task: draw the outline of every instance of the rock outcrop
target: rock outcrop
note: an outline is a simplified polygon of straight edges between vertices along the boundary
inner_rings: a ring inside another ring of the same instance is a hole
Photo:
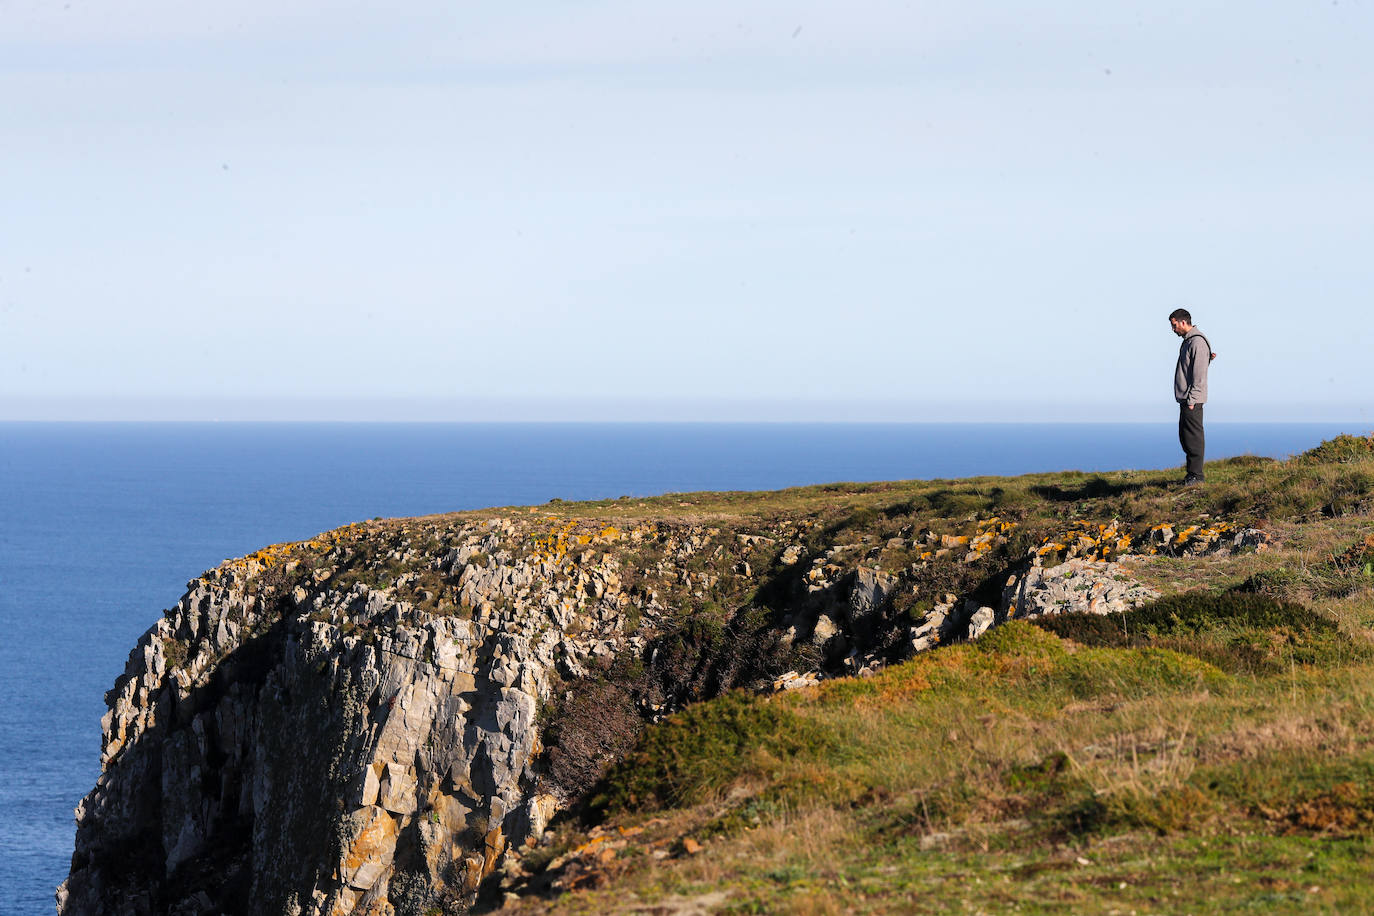
[[[555,548],[516,558],[501,548],[515,530],[498,522],[488,531],[467,531],[443,556],[393,558],[447,579],[460,601],[451,608],[425,610],[385,589],[340,576],[340,566],[307,568],[293,550],[263,553],[207,573],[140,641],[108,701],[100,780],[78,809],[78,833],[71,875],[59,892],[59,912],[71,914],[193,912],[295,913],[416,912],[436,899],[470,897],[510,850],[537,838],[560,802],[531,766],[540,751],[536,713],[559,673],[578,672],[594,658],[637,648],[634,635],[625,632],[615,558],[594,549],[578,560]],[[323,562],[342,564],[351,550],[340,537]]]
[[[1010,578],[1004,590],[998,619],[1027,619],[1048,615],[1071,613],[1103,614],[1120,613],[1160,597],[1160,593],[1137,582],[1119,562],[1073,559],[1052,567],[1031,566],[1024,574]]]
[[[828,545],[813,523],[786,520],[749,533],[665,520],[617,526],[530,512],[530,516],[422,518],[351,526],[299,544],[277,545],[208,572],[140,639],[107,701],[100,778],[79,808],[71,873],[58,892],[58,911],[69,916],[236,913],[305,915],[459,913],[483,895],[499,900],[502,873],[632,740],[636,729],[684,703],[736,686],[785,689],[873,667],[980,633],[1009,618],[1079,609],[1106,613],[1152,597],[1107,558],[1131,547],[1125,532],[1081,529],[1017,556],[1009,551],[1014,524],[998,519],[970,520],[966,530]],[[974,594],[930,593],[933,572],[988,586]],[[1210,538],[1209,548],[1253,546],[1229,529]],[[1194,531],[1181,541],[1195,548],[1205,540]],[[1181,542],[1172,531],[1150,549]]]

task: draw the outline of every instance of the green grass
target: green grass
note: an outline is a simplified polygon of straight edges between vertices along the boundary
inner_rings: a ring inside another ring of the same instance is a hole
[[[1222,596],[1216,601],[1165,601],[1142,613],[1136,624],[1159,637],[1189,633],[1199,654],[1139,645],[1088,646],[1025,623],[1010,623],[973,644],[947,647],[864,679],[840,680],[772,698],[737,693],[695,706],[651,729],[602,786],[606,824],[651,824],[642,846],[677,850],[668,860],[625,854],[605,869],[613,889],[555,898],[557,912],[594,912],[618,899],[690,900],[724,887],[719,912],[815,913],[996,912],[1061,913],[1158,912],[1359,912],[1374,904],[1374,668],[1358,657],[1322,653],[1282,671],[1242,666],[1227,674],[1199,656],[1218,655],[1239,628],[1287,627],[1304,638],[1341,638],[1333,624],[1297,606],[1248,597]],[[707,844],[695,857],[679,852],[683,833]]]
[[[556,506],[562,516],[665,531],[713,525],[726,543],[737,533],[766,533],[778,543],[750,561],[766,575],[751,592],[712,589],[710,613],[684,617],[658,643],[695,678],[730,651],[751,602],[784,613],[792,571],[776,562],[788,542],[802,546],[802,567],[837,544],[857,545],[847,556],[893,572],[915,562],[921,548],[887,549],[887,541],[918,542],[925,534],[969,534],[977,520],[997,516],[1017,524],[1011,538],[975,565],[956,555],[927,565],[898,604],[918,610],[944,591],[966,594],[995,580],[1031,546],[1077,522],[1119,522],[1139,540],[1157,523],[1181,526],[1220,520],[1267,529],[1274,541],[1258,555],[1138,558],[1130,569],[1169,597],[1116,618],[1063,617],[996,628],[975,644],[946,647],[863,679],[841,679],[773,698],[735,692],[692,706],[647,730],[596,789],[595,803],[554,831],[552,849],[575,850],[589,835],[628,836],[614,856],[570,860],[561,874],[579,890],[508,903],[516,912],[602,913],[633,905],[737,913],[1342,913],[1374,911],[1374,670],[1369,650],[1374,613],[1374,546],[1367,542],[1374,514],[1374,439],[1340,437],[1288,462],[1246,456],[1210,464],[1205,487],[1181,489],[1179,471],[1039,474],[1016,477],[826,485],[762,493],[691,493]],[[660,553],[652,537],[635,550],[645,570]],[[672,584],[626,571],[666,596]],[[728,553],[709,568],[722,573],[737,559]]]
[[[1293,676],[1226,676],[1205,663],[1173,651],[1080,648],[1028,625],[1009,625],[985,644],[946,649],[862,681],[841,682],[769,699],[736,694],[700,705],[650,730],[635,752],[608,778],[610,824],[665,823],[660,848],[680,848],[663,838],[689,834],[707,845],[698,856],[622,855],[611,869],[613,890],[560,897],[555,911],[595,912],[613,900],[688,898],[724,887],[729,892],[720,912],[1356,912],[1374,899],[1374,668],[1351,666]],[[655,833],[644,834],[644,849],[653,848]]]
[[[1073,517],[1120,519],[1131,523],[1184,522],[1201,515],[1273,521],[1354,515],[1369,510],[1374,500],[1374,438],[1344,436],[1330,441],[1292,460],[1280,462],[1254,456],[1242,456],[1209,463],[1206,487],[1180,489],[1181,470],[1089,473],[1073,471],[1016,476],[856,483],[841,482],[764,492],[740,491],[672,493],[654,497],[551,503],[532,515],[523,507],[503,507],[406,520],[442,527],[467,519],[501,516],[542,521],[545,515],[620,523],[647,521],[738,523],[769,527],[780,521],[804,519],[814,523],[812,539],[819,543],[829,531],[883,536],[913,522],[954,521],[973,515],[1003,514],[1026,520],[1052,521]],[[393,520],[367,525],[367,536],[404,525]]]
[[[1040,618],[1034,622],[1038,627],[1086,645],[1120,647],[1156,646],[1192,654],[1230,673],[1271,673],[1284,671],[1289,665],[1331,664],[1369,657],[1369,648],[1341,631],[1335,621],[1308,607],[1263,595],[1236,592],[1220,594],[1186,594],[1172,596],[1126,613],[1110,616],[1071,614]]]
[[[744,913],[1345,913],[1374,911],[1374,666],[1370,654],[1374,595],[1374,438],[1339,437],[1287,462],[1245,456],[1209,464],[1206,486],[1182,489],[1180,471],[1069,472],[956,480],[838,483],[761,493],[695,493],[482,511],[369,524],[329,545],[338,582],[388,583],[400,571],[391,555],[422,536],[430,554],[450,548],[464,525],[500,516],[529,541],[548,535],[551,515],[589,531],[608,523],[643,537],[618,545],[626,584],[656,593],[671,612],[646,636],[658,653],[638,668],[612,665],[599,688],[621,698],[626,744],[638,722],[630,700],[635,684],[654,677],[686,699],[708,698],[647,729],[593,791],[593,801],[553,832],[551,849],[576,850],[592,830],[621,839],[614,856],[573,857],[564,868],[566,892],[511,902],[512,912],[603,913],[631,905]],[[1109,618],[1062,617],[995,628],[975,644],[948,646],[862,679],[839,679],[771,698],[728,689],[792,660],[773,653],[768,640],[811,560],[842,544],[841,567],[864,563],[891,573],[918,565],[925,534],[966,535],[993,515],[1016,524],[1010,537],[975,563],[955,552],[912,571],[893,611],[919,611],[943,594],[997,588],[1030,547],[1079,523],[1119,523],[1141,542],[1151,526],[1227,522],[1264,528],[1274,541],[1264,553],[1134,559],[1128,569],[1169,596],[1150,607]],[[683,561],[691,573],[717,578],[690,591],[657,568],[692,530],[711,530],[711,552]],[[449,598],[454,582],[428,577],[414,587]],[[739,534],[763,534],[774,542],[745,556]],[[789,545],[800,545],[802,562],[786,567],[779,558]],[[746,558],[756,573],[747,583],[732,572]],[[608,718],[605,704],[587,703],[586,718]]]

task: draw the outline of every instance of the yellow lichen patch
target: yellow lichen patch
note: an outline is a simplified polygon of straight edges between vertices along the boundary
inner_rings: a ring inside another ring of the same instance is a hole
[[[580,544],[589,543],[589,539],[585,541],[573,537],[573,532],[577,525],[577,520],[569,520],[560,526],[556,524],[551,526],[548,533],[535,539],[533,545],[533,555],[536,560],[550,560],[559,561],[566,555],[571,544],[575,541]],[[548,520],[557,523],[557,517],[550,516]]]
[[[244,557],[245,562],[256,562],[270,569],[285,561],[288,554],[294,550],[297,545],[293,543],[272,544]]]
[[[272,545],[249,557],[252,558],[265,552],[274,552],[279,559],[289,552],[304,550],[323,552],[340,545],[366,526],[361,522],[355,522],[330,531],[324,532],[309,539],[299,542]]]
[[[288,562],[303,552],[311,551],[321,553],[339,546],[352,539],[360,530],[366,530],[366,523],[355,522],[303,541],[271,544],[243,557],[227,560],[219,568],[229,571],[240,572],[252,576],[265,569],[269,570]]]
[[[1016,527],[1016,523],[1011,521],[1005,521],[998,517],[994,517],[978,522],[978,528],[981,532],[993,534],[997,536],[1006,536]]]
[[[978,532],[969,543],[969,550],[981,555],[1007,540],[1007,535],[1015,526],[1015,522],[1005,522],[996,515],[989,519],[985,519],[978,523]]]
[[[939,535],[940,550],[947,550],[967,545],[969,552],[964,558],[964,562],[973,562],[981,559],[996,547],[1006,542],[1008,533],[1016,527],[1014,522],[1004,521],[996,516],[976,522],[975,534],[969,535]],[[926,552],[921,554],[920,559],[925,561],[931,555]]]
[[[1062,553],[1064,559],[1077,557],[1108,561],[1132,552],[1148,555],[1186,551],[1195,552],[1208,549],[1222,537],[1235,532],[1238,526],[1229,521],[1219,521],[1203,525],[1196,524],[1178,528],[1168,523],[1161,523],[1149,527],[1146,540],[1137,547],[1136,538],[1117,521],[1106,523],[1090,523],[1080,520],[1072,523],[1064,533],[1047,537],[1033,552],[1041,557]]]
[[[1094,523],[1076,519],[1063,534],[1048,537],[1034,551],[1037,556],[1042,557],[1063,553],[1065,559],[1076,557],[1097,560],[1110,560],[1128,550],[1132,543],[1131,537],[1115,519],[1109,523]]]

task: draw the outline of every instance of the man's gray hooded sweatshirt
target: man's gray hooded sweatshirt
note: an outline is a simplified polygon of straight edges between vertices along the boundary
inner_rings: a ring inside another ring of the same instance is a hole
[[[1174,383],[1175,400],[1186,406],[1195,406],[1205,404],[1207,397],[1207,377],[1211,356],[1209,343],[1198,328],[1192,327],[1185,335],[1181,343]]]

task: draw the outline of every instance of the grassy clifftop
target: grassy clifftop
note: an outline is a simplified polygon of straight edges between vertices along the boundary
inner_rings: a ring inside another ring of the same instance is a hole
[[[1076,913],[1370,912],[1374,898],[1374,438],[1341,437],[1286,462],[1243,457],[1213,464],[1205,487],[1181,489],[1175,472],[1125,472],[812,487],[763,494],[715,493],[558,506],[560,514],[625,528],[655,520],[768,537],[747,556],[716,560],[753,566],[731,591],[699,590],[729,622],[749,608],[784,614],[788,582],[824,568],[826,555],[904,578],[891,613],[916,615],[939,593],[976,594],[1030,552],[1050,563],[1069,555],[1124,559],[1131,574],[1164,594],[1159,602],[1111,617],[1068,615],[1008,623],[973,642],[958,642],[873,671],[771,696],[736,690],[689,706],[649,728],[505,883],[511,912]],[[1232,527],[1254,526],[1268,535],[1266,550],[1235,552],[1207,550],[1207,541]]]
[[[142,899],[145,912],[276,910],[293,899],[308,913],[619,912],[1362,912],[1374,910],[1374,438],[1341,437],[1285,462],[1243,457],[1211,464],[1205,487],[1180,488],[1177,472],[1076,473],[831,485],[758,493],[701,493],[499,509],[359,523],[295,544],[274,545],[206,572],[140,642],[107,700],[101,781],[83,803],[65,912],[99,912]],[[315,758],[291,744],[307,732]]]

